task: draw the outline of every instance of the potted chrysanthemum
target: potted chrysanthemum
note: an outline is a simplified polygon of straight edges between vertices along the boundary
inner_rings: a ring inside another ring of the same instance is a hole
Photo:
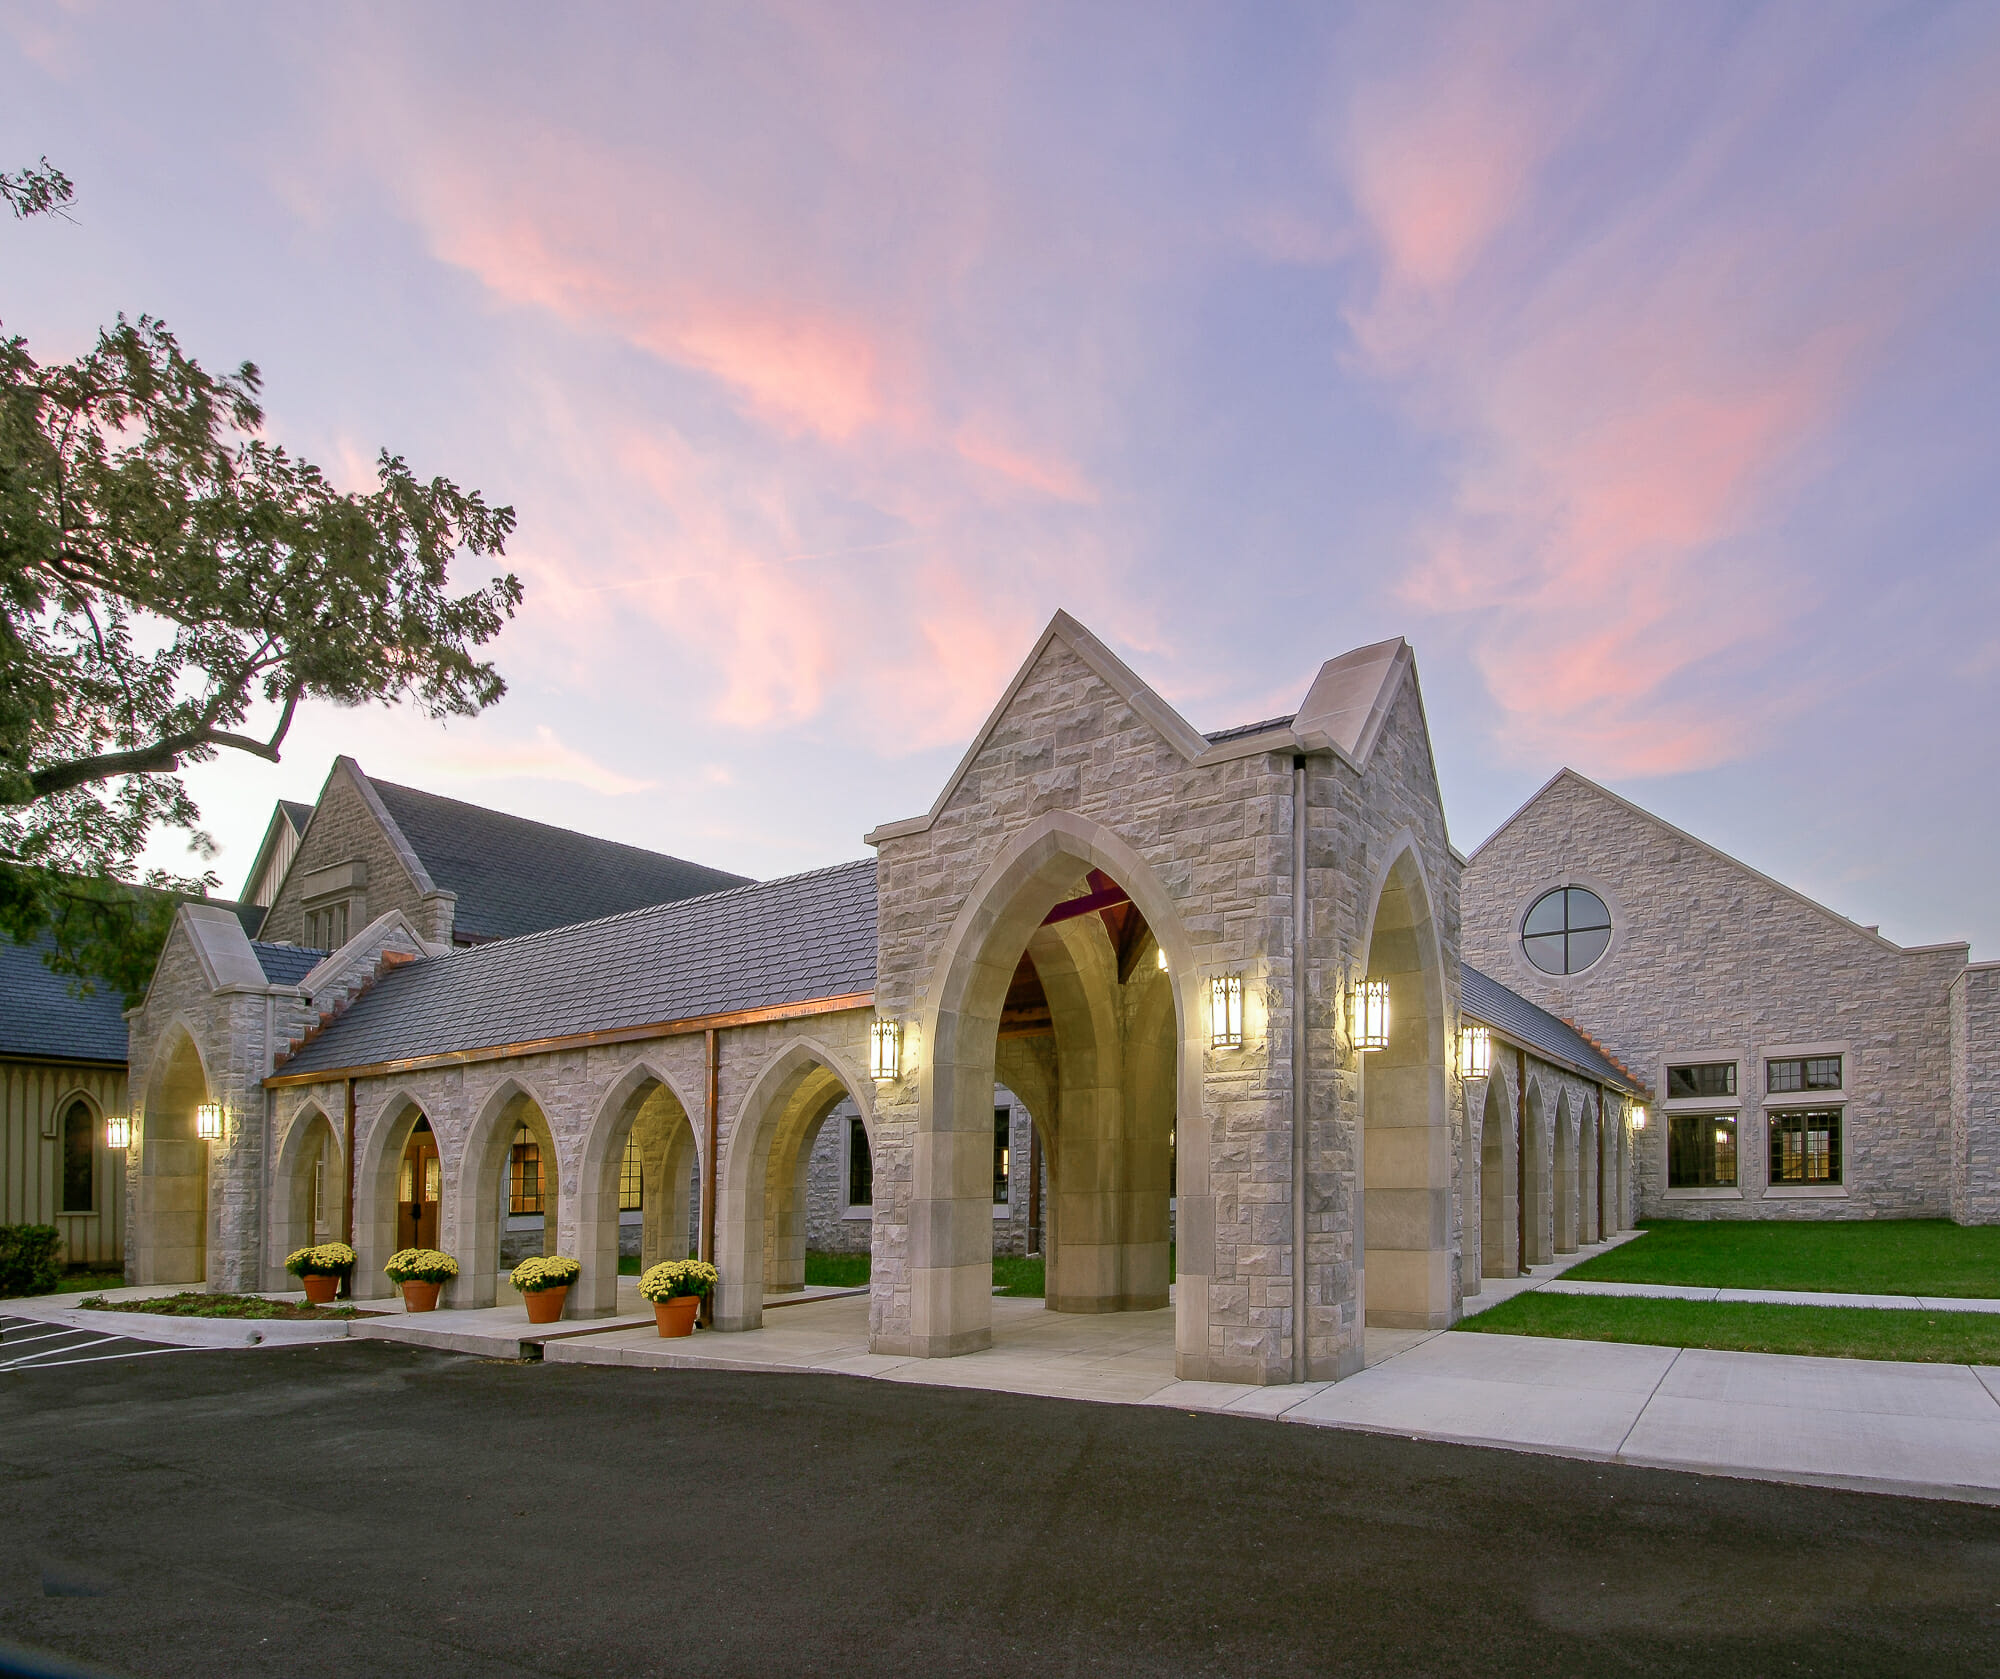
[[[701,1302],[711,1294],[720,1277],[714,1265],[698,1260],[663,1261],[648,1269],[640,1278],[639,1291],[644,1298],[654,1303],[659,1334],[664,1337],[686,1336],[692,1333]]]
[[[356,1262],[356,1252],[346,1243],[337,1241],[298,1248],[285,1258],[285,1269],[299,1278],[308,1301],[314,1304],[329,1304],[336,1298],[342,1282],[351,1272]]]
[[[523,1295],[529,1321],[538,1324],[552,1323],[560,1318],[568,1290],[580,1274],[580,1264],[576,1259],[565,1256],[536,1257],[527,1258],[514,1268],[509,1279],[513,1287]]]
[[[402,1290],[406,1311],[419,1312],[435,1310],[442,1285],[458,1275],[459,1267],[454,1258],[441,1250],[426,1248],[407,1248],[394,1253],[384,1267],[385,1274]]]

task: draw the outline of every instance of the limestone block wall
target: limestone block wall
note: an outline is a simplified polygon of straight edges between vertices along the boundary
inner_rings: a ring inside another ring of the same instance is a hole
[[[1985,963],[1969,966],[1955,978],[1950,995],[1952,1156],[1951,1217],[1963,1224],[2000,1223],[2000,965]]]
[[[269,942],[305,943],[306,928],[302,882],[316,871],[357,860],[366,867],[365,885],[353,894],[349,926],[357,932],[367,922],[389,910],[400,909],[430,938],[449,943],[449,917],[441,928],[433,925],[441,906],[425,902],[426,883],[414,878],[409,864],[383,827],[381,818],[343,763],[337,766],[324,789],[298,853],[266,915],[259,936]]]
[[[1947,1217],[1951,1207],[1950,987],[1966,963],[1964,945],[1904,949],[1801,897],[1567,772],[1472,856],[1464,880],[1464,959],[1595,1037],[1654,1092],[1657,1118],[1636,1139],[1640,1210],[1646,1217]],[[1843,1055],[1845,1183],[1837,1189],[1769,1186],[1765,1062],[1772,1055],[1810,1050]],[[1736,1191],[1673,1191],[1667,1186],[1667,1123],[1658,1110],[1668,1063],[1735,1061],[1739,1184]],[[1517,938],[1522,917],[1544,890],[1572,883],[1595,890],[1611,909],[1615,932],[1605,956],[1582,975],[1545,975],[1526,960]]]

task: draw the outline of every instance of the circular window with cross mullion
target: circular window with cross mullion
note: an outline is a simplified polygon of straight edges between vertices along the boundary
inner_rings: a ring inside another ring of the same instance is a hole
[[[1611,916],[1602,898],[1586,888],[1571,886],[1554,889],[1536,900],[1524,920],[1521,938],[1522,948],[1529,961],[1540,970],[1555,975],[1577,974],[1594,965],[1608,948],[1612,931]]]

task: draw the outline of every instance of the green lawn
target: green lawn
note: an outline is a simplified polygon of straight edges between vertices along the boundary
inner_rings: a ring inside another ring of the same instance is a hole
[[[1027,1257],[996,1256],[993,1262],[995,1291],[1002,1296],[1020,1298],[1045,1298],[1045,1262],[1042,1256]]]
[[[1898,1361],[2000,1365],[2000,1315],[1993,1314],[1558,1295],[1535,1290],[1462,1320],[1462,1331],[1755,1352]]]
[[[120,1288],[126,1286],[123,1272],[101,1272],[79,1271],[64,1274],[56,1284],[55,1292],[61,1293],[78,1292],[94,1292],[109,1288]]]
[[[808,1251],[805,1261],[805,1281],[808,1286],[858,1287],[869,1282],[871,1261],[868,1253],[840,1254]],[[1041,1258],[997,1257],[992,1261],[996,1292],[1013,1297],[1043,1298],[1044,1294],[1044,1263]]]
[[[1567,1271],[1569,1279],[1853,1293],[1885,1293],[2000,1299],[2000,1226],[1961,1227],[1942,1220],[1883,1220],[1820,1222],[1648,1220],[1643,1235]]]

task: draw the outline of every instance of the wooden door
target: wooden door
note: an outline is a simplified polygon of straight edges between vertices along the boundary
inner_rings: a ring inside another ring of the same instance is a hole
[[[407,1144],[399,1178],[398,1247],[436,1247],[438,1240],[438,1211],[441,1194],[441,1165],[435,1140],[426,1122],[420,1122]]]

